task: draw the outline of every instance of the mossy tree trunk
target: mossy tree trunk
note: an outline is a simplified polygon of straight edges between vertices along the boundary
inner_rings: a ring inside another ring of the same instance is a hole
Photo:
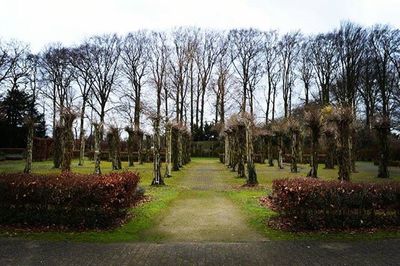
[[[339,168],[338,179],[342,181],[350,181],[351,167],[350,141],[350,132],[351,134],[350,124],[345,121],[342,121],[338,122],[338,132],[339,136],[338,141],[339,139],[338,150],[338,158]]]
[[[62,145],[63,147],[62,141],[63,127],[60,125],[56,125],[54,129],[53,138],[53,162],[54,168],[59,168],[61,167],[62,159]]]
[[[152,142],[151,138],[148,134],[144,134],[143,136],[142,145],[142,153],[141,151],[142,157],[141,156],[142,165],[145,162],[149,162],[150,160],[150,155],[152,154],[149,154],[149,145],[151,148]]]
[[[79,153],[79,160],[78,164],[79,166],[83,166],[84,162],[85,148],[85,136],[84,123],[85,105],[86,104],[83,104],[80,117],[80,133],[79,138],[80,142]]]
[[[238,156],[237,160],[238,172],[239,177],[245,178],[246,177],[245,170],[245,155],[246,157],[245,151],[246,145],[245,147],[246,139],[246,129],[244,125],[238,125],[236,133],[237,134],[237,138],[236,142],[238,150]]]
[[[166,126],[166,159],[165,157],[166,162],[166,166],[165,177],[171,177],[171,170],[172,152],[172,127],[170,123],[167,123]]]
[[[267,145],[268,160],[268,164],[270,167],[274,166],[273,159],[273,153],[272,140],[272,136],[268,136]]]
[[[311,168],[307,176],[309,177],[316,178],[318,177],[318,162],[319,140],[321,133],[321,129],[323,125],[322,114],[321,110],[319,106],[308,106],[308,108],[305,112],[304,117],[305,125],[309,128],[310,132],[311,142],[311,153],[310,164]]]
[[[24,173],[26,173],[30,174],[32,170],[32,157],[33,145],[34,127],[34,123],[33,119],[31,119],[26,123],[27,125],[28,130],[27,137],[26,158]]]
[[[178,152],[178,163],[180,169],[183,165],[183,144],[182,137],[182,133],[179,129],[177,141],[178,143],[177,142]]]
[[[80,149],[79,160],[78,164],[79,166],[83,166],[84,162],[85,150],[85,143],[84,130],[82,130],[82,132],[80,134]]]
[[[310,177],[314,178],[318,178],[318,159],[319,133],[319,128],[311,128],[311,156],[310,161],[311,169],[308,174],[307,176]]]
[[[293,131],[291,135],[291,171],[292,173],[296,173],[298,172],[297,163],[298,142],[298,138],[299,132],[297,131]]]
[[[129,167],[133,167],[134,165],[134,159],[133,155],[134,147],[133,143],[134,141],[134,134],[133,130],[129,127],[126,127],[125,130],[128,134],[127,145],[128,161],[128,165]]]
[[[76,116],[75,114],[68,112],[67,112],[63,114],[64,120],[63,141],[62,152],[62,156],[61,171],[64,172],[69,172],[71,169],[71,163],[73,155],[73,146],[74,140],[72,126]]]
[[[278,167],[281,169],[285,168],[283,166],[283,137],[280,133],[280,135],[278,135]]]
[[[333,132],[325,132],[326,149],[327,149],[326,153],[325,168],[328,169],[334,169],[335,161],[335,156],[336,148],[335,141],[334,137],[335,137]]]
[[[179,133],[180,135],[179,130],[176,126],[173,126],[172,129],[172,149],[171,153],[172,161],[172,169],[173,171],[177,171],[180,169],[179,158]]]
[[[112,164],[112,168],[113,170],[117,170],[122,169],[120,154],[120,138],[119,129],[115,127],[111,127],[107,137],[109,148],[109,153]]]
[[[190,154],[191,146],[191,137],[188,131],[185,131],[185,164],[188,164],[191,160],[191,152]]]
[[[229,137],[230,145],[229,143],[230,153],[230,159],[229,166],[233,172],[235,172],[238,161],[238,150],[236,138],[236,134],[235,132],[231,132],[229,133]]]
[[[135,150],[137,151],[138,155],[138,162],[139,164],[143,164],[143,132],[139,130],[135,130],[134,133],[134,142]]]
[[[101,157],[101,151],[100,144],[102,137],[101,138],[102,133],[101,133],[103,129],[102,128],[102,123],[93,123],[94,131],[94,157],[95,165],[94,174],[96,174],[100,175],[101,173],[101,168],[100,164],[101,160],[100,155]]]
[[[379,146],[379,160],[378,173],[377,178],[389,178],[389,173],[388,169],[390,149],[389,144],[390,124],[390,120],[388,115],[379,115],[375,117],[374,128],[376,132]]]
[[[247,185],[253,186],[254,185],[258,184],[256,171],[253,159],[253,152],[254,154],[253,148],[253,144],[252,127],[251,129],[252,123],[247,123],[246,126],[246,143],[247,163]]]
[[[302,132],[300,132],[300,134],[298,136],[298,160],[300,164],[304,163],[303,152],[303,148],[304,142],[303,144],[304,138]]]
[[[226,134],[224,136],[224,163],[227,167],[229,165],[230,161],[230,145],[229,136],[230,135]]]
[[[165,185],[163,178],[161,174],[161,170],[160,149],[160,118],[158,115],[154,120],[153,125],[154,129],[153,148],[153,176],[152,185]]]
[[[357,173],[356,165],[357,155],[355,142],[356,134],[357,134],[355,129],[354,128],[351,130],[350,139],[349,137],[350,153],[351,171],[353,173]]]
[[[378,140],[380,149],[379,152],[379,160],[378,173],[377,177],[380,178],[389,178],[388,164],[389,160],[389,142],[388,135],[389,137],[390,128],[388,127],[382,127],[377,130]]]

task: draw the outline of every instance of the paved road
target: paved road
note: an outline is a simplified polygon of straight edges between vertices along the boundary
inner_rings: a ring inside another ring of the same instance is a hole
[[[170,243],[162,244],[148,243],[116,244],[99,244],[33,241],[12,239],[0,239],[0,265],[119,265],[248,265],[377,265],[400,265],[400,240],[387,240],[360,242],[332,242],[310,241],[275,241],[236,243]]]

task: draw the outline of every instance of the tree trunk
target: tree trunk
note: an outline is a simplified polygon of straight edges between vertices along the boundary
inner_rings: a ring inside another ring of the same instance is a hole
[[[253,108],[253,91],[254,90],[250,89],[250,98],[249,100],[250,104],[249,102],[250,106],[250,114],[253,118],[254,111]]]
[[[24,171],[24,173],[26,173],[30,174],[32,170],[32,157],[33,145],[34,127],[34,121],[29,121],[27,125],[28,125],[27,143],[26,154],[26,161]]]
[[[139,164],[143,164],[143,132],[139,130],[135,130],[134,133],[134,149],[137,151],[138,155],[138,162]]]
[[[166,130],[166,160],[166,166],[165,177],[171,177],[171,169],[172,143],[172,130],[171,123],[170,125],[167,121]]]
[[[61,167],[62,159],[62,145],[63,147],[62,141],[63,127],[60,125],[56,125],[56,126],[53,131],[53,160],[54,168],[59,168]]]
[[[111,128],[109,134],[108,132],[108,137],[109,153],[112,164],[112,169],[114,170],[118,170],[122,168],[121,166],[120,151],[120,141],[119,132],[117,128]]]
[[[350,181],[351,166],[350,145],[350,127],[348,124],[344,123],[339,127],[339,138],[338,153],[339,171],[339,175],[338,179],[342,181]]]
[[[62,156],[61,171],[64,172],[69,172],[71,169],[71,163],[73,155],[73,144],[74,140],[72,128],[74,119],[75,119],[75,115],[70,113],[68,113],[63,115],[64,117],[63,139]]]
[[[204,112],[205,96],[205,89],[206,88],[202,89],[201,94],[201,102],[200,119],[200,127],[202,133],[204,129]]]
[[[230,150],[231,148],[229,144],[229,136],[226,134],[225,133],[224,140],[224,164],[228,166],[230,161]]]
[[[252,134],[251,123],[246,124],[246,142],[247,162],[247,185],[253,186],[258,184],[256,171],[253,159],[253,141]]]
[[[218,122],[219,112],[219,103],[220,99],[219,99],[220,97],[218,93],[217,93],[216,97],[215,112],[215,124],[219,123]]]
[[[128,135],[127,145],[128,161],[128,166],[130,167],[134,166],[133,152],[134,148],[133,149],[134,135],[134,131],[129,127],[128,126],[125,130],[127,131]]]
[[[164,181],[161,174],[161,170],[160,149],[160,130],[159,121],[160,119],[158,114],[158,116],[154,122],[154,128],[153,149],[153,176],[152,185],[165,185]]]
[[[298,142],[298,132],[292,132],[292,137],[291,154],[291,171],[292,173],[296,173],[298,172],[297,165],[297,160]]]
[[[190,128],[191,132],[193,132],[194,116],[194,103],[193,105],[194,97],[194,89],[193,66],[193,61],[191,61],[190,68]]]
[[[278,167],[281,169],[285,168],[283,166],[283,136],[279,136],[278,139]]]
[[[310,177],[314,178],[318,178],[318,135],[319,135],[317,131],[312,129],[311,135],[312,133],[311,140],[311,157],[310,159],[311,169],[307,176]]]
[[[304,139],[302,134],[301,131],[299,135],[298,146],[298,155],[299,163],[303,164],[302,163],[304,162],[303,153],[303,139]]]
[[[309,85],[306,81],[305,83],[305,105],[308,105],[309,101]]]
[[[178,161],[179,167],[180,169],[183,165],[183,142],[182,140],[183,138],[181,130],[179,130],[177,141],[178,141],[177,147],[178,145]]]
[[[172,160],[172,170],[174,171],[178,171],[180,167],[179,162],[179,142],[178,140],[179,130],[176,126],[172,126],[172,146],[171,154]]]
[[[176,123],[179,123],[180,119],[179,115],[180,113],[179,106],[180,108],[180,86],[177,86],[178,91],[176,93],[175,105],[176,117]]]
[[[390,128],[388,127],[382,127],[377,129],[379,145],[380,146],[379,157],[379,162],[378,173],[377,177],[380,178],[389,178],[388,164],[389,160],[389,140],[388,135],[389,137]]]
[[[356,135],[355,129],[354,131],[353,129],[349,139],[350,157],[351,167],[351,171],[352,173],[356,173],[358,172],[356,168],[356,162],[357,156],[356,158],[357,153],[356,152],[354,139]]]
[[[238,150],[238,159],[237,157],[238,173],[239,177],[243,178],[246,177],[245,172],[245,167],[244,163],[245,161],[244,156],[246,155],[244,151],[245,147],[242,143],[246,143],[246,131],[245,126],[240,125],[237,130],[236,134],[237,134],[236,146]]]
[[[221,124],[224,124],[225,122],[225,96],[224,98],[225,93],[225,89],[223,86],[220,92],[220,100],[219,102],[220,106],[219,110],[220,112],[220,120]]]
[[[243,91],[243,95],[241,109],[241,113],[245,113],[246,112],[247,96],[247,80],[248,79],[244,78]]]
[[[272,167],[274,166],[273,159],[273,153],[272,140],[272,136],[269,136],[268,138],[267,145],[268,160],[268,164],[271,168]]]
[[[95,165],[94,174],[100,175],[101,173],[100,161],[101,161],[100,157],[101,153],[100,146],[101,137],[102,127],[102,123],[99,124],[95,123],[93,124],[94,128],[94,157]]]
[[[326,146],[327,150],[326,152],[325,169],[334,169],[335,162],[335,158],[336,148],[335,141],[333,133],[325,133]]]

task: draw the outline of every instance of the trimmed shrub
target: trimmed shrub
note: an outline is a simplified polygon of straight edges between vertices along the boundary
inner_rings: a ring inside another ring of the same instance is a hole
[[[279,179],[273,181],[273,190],[271,195],[269,196],[272,209],[279,213],[280,217],[291,222],[295,228],[315,229],[326,228],[350,228],[396,226],[400,225],[400,183],[391,182],[379,183],[356,183],[333,181],[322,181],[313,179],[299,178],[294,178],[290,179]]]
[[[113,173],[105,175],[87,175],[68,173],[56,175],[0,174],[0,224],[31,226],[62,226],[70,228],[106,228],[117,224],[127,216],[128,208],[135,202],[135,192],[140,177],[132,172]]]

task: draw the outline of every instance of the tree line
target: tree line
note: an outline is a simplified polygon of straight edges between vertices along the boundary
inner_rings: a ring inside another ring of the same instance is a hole
[[[2,103],[14,91],[23,91],[29,95],[35,107],[41,106],[51,114],[51,128],[54,136],[56,127],[65,123],[63,113],[72,109],[79,119],[75,131],[83,150],[85,138],[94,134],[98,125],[99,139],[103,138],[104,125],[112,125],[122,128],[121,124],[127,125],[136,132],[140,132],[146,120],[156,121],[154,128],[159,130],[161,123],[172,121],[187,125],[195,139],[204,139],[204,130],[207,126],[207,112],[211,113],[214,125],[224,124],[228,113],[246,112],[267,124],[275,121],[278,116],[291,117],[294,109],[299,106],[312,104],[345,106],[351,109],[356,119],[361,121],[366,128],[372,129],[377,116],[391,123],[381,134],[387,138],[391,129],[398,129],[400,96],[400,30],[387,25],[361,26],[351,22],[343,22],[339,27],[328,32],[308,36],[298,31],[281,34],[277,30],[263,31],[255,29],[235,29],[227,31],[218,31],[195,28],[178,28],[168,32],[138,31],[121,36],[110,34],[93,36],[74,46],[65,46],[61,44],[51,44],[37,54],[33,54],[27,45],[17,41],[0,41],[0,87],[3,91]],[[0,115],[8,119],[12,115],[3,110]]]

